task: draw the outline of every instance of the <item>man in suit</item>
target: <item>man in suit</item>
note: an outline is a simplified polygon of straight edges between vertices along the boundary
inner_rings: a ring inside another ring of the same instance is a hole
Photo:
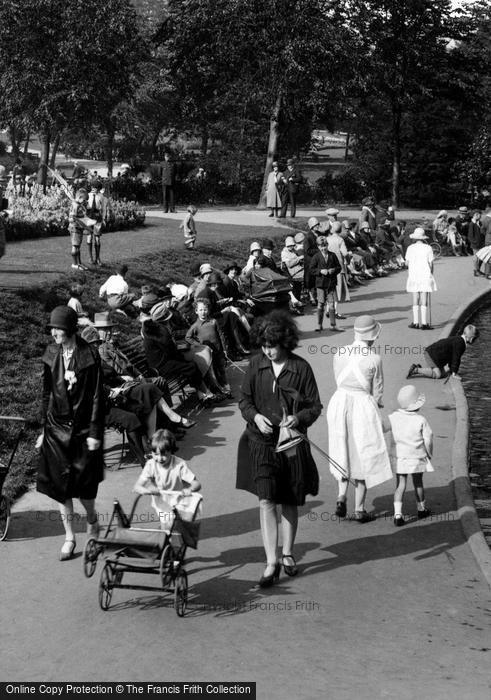
[[[416,364],[411,365],[406,379],[420,377],[433,378],[438,379],[446,375],[450,372],[454,377],[458,375],[461,359],[468,345],[472,344],[479,335],[478,329],[473,325],[467,325],[461,336],[451,336],[437,341],[426,348],[424,352],[425,357],[428,367],[422,367]],[[446,369],[447,365],[449,369],[447,373]]]
[[[281,213],[279,218],[285,218],[288,206],[290,203],[290,216],[295,218],[296,214],[297,193],[299,186],[302,181],[302,177],[300,171],[294,163],[293,159],[287,159],[287,168],[283,175],[283,180],[285,184],[285,191],[282,197],[282,204]]]
[[[162,176],[162,183],[163,205],[164,210],[167,214],[168,211],[175,212],[174,203],[175,170],[175,165],[170,159],[170,155],[166,152],[164,155],[164,161],[161,172]]]

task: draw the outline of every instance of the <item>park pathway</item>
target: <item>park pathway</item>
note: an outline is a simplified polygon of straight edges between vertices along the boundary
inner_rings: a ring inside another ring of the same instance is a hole
[[[302,508],[296,550],[301,574],[292,580],[282,575],[279,585],[265,592],[254,587],[264,566],[256,498],[235,489],[235,454],[243,423],[235,402],[201,412],[198,424],[180,444],[179,455],[188,460],[203,484],[205,505],[199,549],[189,552],[187,568],[190,582],[189,613],[179,620],[165,597],[145,591],[116,591],[108,613],[98,608],[97,587],[101,566],[91,580],[82,575],[83,520],[78,524],[77,555],[71,562],[58,562],[62,528],[52,502],[32,491],[16,504],[8,540],[1,543],[2,641],[1,680],[170,681],[236,680],[257,682],[258,698],[312,700],[322,697],[342,700],[429,697],[439,700],[488,700],[490,656],[490,591],[465,540],[457,517],[452,489],[451,452],[455,423],[453,397],[447,384],[420,379],[418,386],[428,397],[424,411],[435,432],[435,473],[426,477],[427,501],[435,516],[395,529],[392,520],[392,481],[370,490],[367,504],[378,519],[365,525],[333,518],[337,489],[324,460],[315,454],[322,478],[319,493]],[[298,320],[302,335],[299,353],[312,363],[325,409],[310,433],[312,440],[327,449],[325,408],[334,389],[331,358],[336,346],[351,342],[353,319],[361,313],[373,313],[384,327],[379,341],[385,369],[385,415],[393,410],[409,364],[421,358],[423,346],[436,339],[446,321],[465,300],[490,283],[473,277],[470,258],[439,259],[434,268],[439,290],[433,297],[433,331],[425,333],[408,329],[410,299],[404,291],[406,273],[395,273],[355,291],[351,303],[341,308],[350,318],[340,323],[343,333],[318,337],[311,311]],[[131,490],[139,469],[127,468],[107,474],[97,501],[102,523],[106,523],[115,496],[128,509],[132,501]],[[236,397],[241,376],[235,369],[230,373]],[[412,492],[406,494],[405,513],[414,513]],[[134,577],[134,581],[149,585],[150,580]]]

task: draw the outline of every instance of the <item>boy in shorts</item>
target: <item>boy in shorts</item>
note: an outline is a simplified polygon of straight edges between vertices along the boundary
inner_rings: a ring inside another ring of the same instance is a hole
[[[88,192],[84,189],[78,189],[75,195],[75,199],[72,202],[69,213],[69,230],[71,241],[72,268],[85,271],[89,269],[81,264],[80,250],[84,232],[90,232],[85,223],[87,215],[86,206],[86,202],[88,198]]]

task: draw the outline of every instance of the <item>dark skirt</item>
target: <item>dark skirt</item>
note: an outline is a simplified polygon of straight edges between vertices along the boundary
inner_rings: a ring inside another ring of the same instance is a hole
[[[297,446],[295,455],[289,457],[282,453],[275,453],[274,445],[256,441],[245,431],[239,440],[236,488],[247,491],[257,496],[261,499],[267,499],[279,504],[303,505],[307,494],[317,496],[319,485],[319,477],[316,465],[313,459],[307,442],[302,442]]]

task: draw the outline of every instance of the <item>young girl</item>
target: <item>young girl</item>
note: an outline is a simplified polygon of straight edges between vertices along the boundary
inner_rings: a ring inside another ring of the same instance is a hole
[[[191,250],[195,248],[195,244],[197,233],[195,224],[194,217],[197,212],[197,208],[193,205],[189,205],[187,209],[187,213],[183,221],[180,225],[179,228],[183,229],[184,237],[184,244],[186,248]]]
[[[78,319],[78,327],[84,327],[93,325],[89,318],[89,314],[84,310],[81,301],[82,296],[85,288],[82,284],[75,283],[70,289],[70,298],[67,305],[77,313]]]
[[[407,483],[408,474],[412,475],[416,498],[418,519],[425,518],[431,515],[431,511],[426,508],[423,484],[423,473],[435,471],[430,460],[432,455],[433,445],[433,433],[427,420],[417,412],[425,402],[425,396],[419,393],[413,385],[406,385],[400,390],[397,398],[400,408],[389,416],[395,448],[397,482],[394,497],[394,524],[401,527],[406,522],[402,514],[402,502]]]
[[[181,499],[201,490],[201,485],[185,461],[175,456],[176,442],[173,434],[169,430],[161,429],[155,432],[151,440],[152,456],[146,463],[134,487],[134,491],[141,494],[152,494],[152,505],[159,517],[162,528],[169,529],[173,521],[171,507]],[[174,500],[169,492],[175,495]]]

